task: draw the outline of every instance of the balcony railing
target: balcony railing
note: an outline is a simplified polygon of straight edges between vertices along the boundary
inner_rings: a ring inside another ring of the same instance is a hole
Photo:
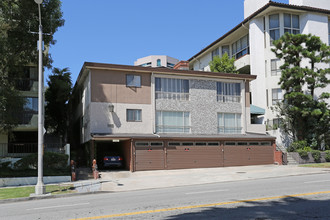
[[[0,144],[0,158],[3,157],[21,157],[26,156],[33,153],[37,153],[38,151],[38,144],[36,143],[9,143],[7,144]],[[47,152],[65,153],[65,151],[64,146],[57,143],[52,143],[48,144],[45,144],[44,151]]]
[[[156,99],[163,99],[174,100],[185,101],[189,100],[189,93],[182,93],[166,92],[162,92],[156,91]]]
[[[27,78],[19,78],[21,79],[13,78],[15,79],[11,79],[14,83],[14,85],[17,90],[24,91],[31,91],[31,90],[33,86],[34,82],[37,82],[37,80],[35,80]]]
[[[241,97],[240,96],[228,95],[217,95],[217,101],[220,102],[229,102],[234,103],[232,102],[239,103],[240,103],[241,99]]]

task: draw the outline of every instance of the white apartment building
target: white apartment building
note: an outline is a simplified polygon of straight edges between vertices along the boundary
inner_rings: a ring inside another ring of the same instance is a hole
[[[151,67],[162,67],[173,68],[179,61],[178,59],[164,55],[152,55],[137,59],[134,63],[134,66]]]
[[[329,44],[330,40],[330,0],[289,0],[289,4],[279,3],[266,0],[244,0],[244,20],[234,28],[189,59],[189,68],[192,70],[209,71],[209,62],[217,55],[222,56],[225,52],[236,59],[235,64],[240,73],[256,75],[257,79],[251,82],[251,120],[255,123],[263,124],[267,125],[268,133],[277,137],[277,144],[286,144],[286,139],[285,134],[281,134],[277,128],[278,120],[275,113],[272,111],[272,107],[277,101],[281,100],[284,92],[280,88],[278,84],[281,74],[280,68],[282,61],[277,59],[275,55],[271,50],[273,48],[272,41],[278,39],[286,32],[308,34],[319,36],[323,42]],[[303,63],[303,65],[308,65],[308,63]],[[330,90],[328,87],[324,89]]]

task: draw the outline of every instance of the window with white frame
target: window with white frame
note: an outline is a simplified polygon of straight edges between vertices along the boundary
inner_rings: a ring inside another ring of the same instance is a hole
[[[241,88],[240,83],[233,83],[217,82],[217,101],[222,102],[235,102],[239,103],[241,100]]]
[[[139,75],[135,75],[127,74],[126,77],[126,86],[129,87],[141,87],[141,76]]]
[[[298,15],[286,14],[285,12],[284,17],[284,33],[289,32],[287,33],[295,34],[299,34],[300,32],[299,17]]]
[[[249,35],[245,35],[245,36],[239,39],[239,40],[232,44],[232,58],[233,56],[236,60],[237,59],[244,55],[249,53]]]
[[[276,40],[278,40],[280,37],[280,27],[279,14],[274,14],[269,16],[269,30],[270,40],[270,44],[273,45],[273,41]]]
[[[155,78],[155,91],[156,99],[164,99],[183,100],[189,100],[189,80],[184,79],[166,78],[157,78],[159,77]]]
[[[190,123],[190,114],[189,112],[185,112],[179,111],[178,112],[174,111],[156,111],[156,132],[159,133],[190,133],[191,128]]]
[[[132,122],[140,122],[142,121],[142,117],[141,116],[142,110],[140,109],[127,109],[127,113],[126,115],[127,121]]]
[[[281,60],[277,59],[272,59],[271,62],[271,74],[272,76],[276,76],[281,75],[281,71],[279,61]]]
[[[275,105],[276,103],[281,101],[282,99],[282,90],[279,88],[275,88],[277,89],[272,89],[272,104]]]
[[[219,48],[217,48],[213,50],[212,53],[212,59],[213,61],[214,57],[219,56]]]
[[[241,114],[235,113],[218,113],[218,133],[227,134],[232,134],[236,133],[237,134],[242,132],[241,121]]]
[[[328,45],[330,45],[330,20],[328,20]]]
[[[229,45],[223,45],[222,48],[222,57],[226,52],[229,57],[230,52],[229,47]]]

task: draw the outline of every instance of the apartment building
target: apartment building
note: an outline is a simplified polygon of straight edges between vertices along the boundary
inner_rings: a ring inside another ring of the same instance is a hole
[[[265,164],[274,164],[275,138],[266,134],[264,126],[250,124],[250,118],[249,83],[257,78],[253,75],[219,73],[172,69],[85,62],[77,79],[70,102],[75,111],[72,120],[73,135],[71,146],[79,152],[85,151],[91,161],[95,157],[101,167],[103,158],[108,152],[119,152],[124,159],[125,169],[133,171],[143,170],[212,167]]]
[[[278,39],[286,32],[296,34],[298,33],[315,35],[320,37],[322,41],[329,44],[330,40],[330,1],[326,0],[289,0],[289,4],[277,3],[273,1],[263,0],[244,0],[244,20],[239,24],[189,59],[189,68],[192,70],[209,71],[209,62],[216,56],[221,56],[226,53],[235,59],[235,65],[240,73],[256,75],[257,79],[252,81],[250,85],[251,95],[251,117],[252,123],[263,124],[267,126],[268,133],[277,137],[277,144],[282,145],[288,144],[286,135],[278,130],[278,125],[279,121],[272,107],[283,98],[284,93],[278,84],[281,74],[280,67],[284,62],[279,60],[271,50],[273,48],[272,41]],[[305,66],[310,65],[303,60],[302,65]],[[329,85],[326,90],[330,90]],[[321,93],[320,89],[317,94]]]
[[[19,126],[14,129],[11,135],[9,135],[6,133],[0,133],[0,157],[12,157],[23,156],[29,153],[37,152],[38,122],[38,71],[36,66],[27,66],[24,68],[24,72],[20,78],[10,79],[14,80],[14,84],[17,90],[21,92],[22,96],[26,98],[26,102],[24,106],[24,110],[21,112],[14,112],[15,116],[19,121]]]

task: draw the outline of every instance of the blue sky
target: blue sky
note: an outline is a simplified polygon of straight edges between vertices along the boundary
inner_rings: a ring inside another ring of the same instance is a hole
[[[49,49],[54,60],[53,67],[62,68],[68,67],[72,73],[72,80],[74,84],[84,62],[95,62],[132,65],[136,59],[150,55],[167,55],[185,61],[243,21],[244,7],[244,0],[169,0],[165,1],[155,0],[62,0],[62,6],[63,16],[66,24],[56,32],[54,38],[58,42]],[[45,70],[45,77],[47,77],[51,70]],[[277,0],[287,4],[287,0]]]

